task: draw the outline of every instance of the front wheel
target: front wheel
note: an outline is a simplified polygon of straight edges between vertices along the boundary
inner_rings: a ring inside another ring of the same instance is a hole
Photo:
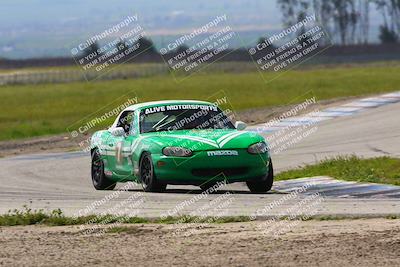
[[[98,149],[95,149],[92,153],[91,174],[93,186],[94,186],[96,190],[112,190],[116,187],[116,183],[110,180],[105,176],[104,169],[104,163],[101,157],[100,153]]]
[[[273,171],[273,167],[271,159],[269,159],[269,165],[268,172],[264,178],[260,180],[252,181],[247,181],[246,183],[251,193],[265,193],[271,190],[273,183],[274,174]]]
[[[140,162],[139,167],[141,183],[143,188],[145,192],[162,192],[166,190],[167,185],[159,182],[157,181],[154,173],[154,169],[152,159],[150,153],[145,152],[142,156]]]

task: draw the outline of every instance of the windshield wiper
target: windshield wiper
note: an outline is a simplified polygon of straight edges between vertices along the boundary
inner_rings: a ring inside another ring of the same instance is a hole
[[[165,121],[169,116],[170,115],[166,115],[166,116],[162,118],[162,119],[152,126],[153,129],[156,129],[158,125]]]

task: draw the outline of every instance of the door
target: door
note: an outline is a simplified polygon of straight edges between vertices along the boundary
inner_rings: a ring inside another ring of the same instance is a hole
[[[133,165],[131,157],[131,146],[133,142],[137,137],[137,132],[135,116],[135,112],[131,111],[125,111],[121,116],[118,123],[117,127],[123,127],[125,131],[125,135],[115,139],[115,173],[123,179],[130,180],[132,179],[133,169]]]

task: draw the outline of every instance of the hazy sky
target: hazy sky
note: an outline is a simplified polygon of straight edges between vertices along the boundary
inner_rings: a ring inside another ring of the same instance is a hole
[[[186,0],[164,0],[158,1],[138,0],[134,1],[124,0],[115,0],[111,1],[101,0],[29,0],[2,0],[0,10],[0,57],[17,58],[69,55],[70,48],[95,34],[99,33],[121,21],[128,15],[137,14],[140,19],[140,23],[148,35],[154,40],[157,45],[168,40],[202,25],[217,15],[227,14],[229,18],[229,23],[236,31],[241,32],[244,39],[249,41],[278,30],[281,28],[281,15],[276,0],[204,0],[200,1]]]

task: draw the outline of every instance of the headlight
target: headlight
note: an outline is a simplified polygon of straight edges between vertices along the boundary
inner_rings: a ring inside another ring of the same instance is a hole
[[[266,153],[268,151],[268,147],[266,143],[264,142],[260,142],[255,144],[254,144],[248,147],[248,152],[251,154],[259,154]]]
[[[193,153],[192,152],[190,149],[188,149],[180,147],[165,147],[162,151],[164,155],[169,156],[183,157],[187,157],[192,156]]]

